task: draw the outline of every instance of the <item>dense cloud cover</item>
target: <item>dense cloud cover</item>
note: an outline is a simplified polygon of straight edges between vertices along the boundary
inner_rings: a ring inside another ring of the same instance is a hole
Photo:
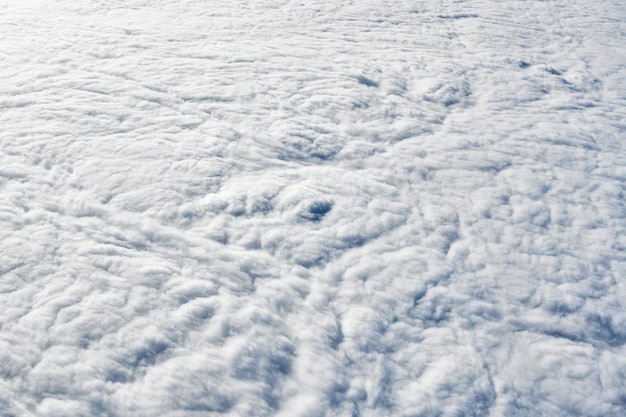
[[[346,1],[58,0],[3,0],[0,11],[0,416],[285,416],[626,416],[626,11],[621,1]]]

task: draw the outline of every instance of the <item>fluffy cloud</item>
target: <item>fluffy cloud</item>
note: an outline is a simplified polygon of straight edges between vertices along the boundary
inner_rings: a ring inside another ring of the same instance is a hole
[[[604,416],[624,414],[626,316],[624,312],[626,261],[624,130],[623,9],[616,1],[590,5],[578,0],[561,7],[545,2],[409,2],[309,3],[261,1],[215,4],[198,1],[67,2],[6,2],[1,13],[0,127],[0,414],[8,416],[204,416],[208,415],[449,416]]]

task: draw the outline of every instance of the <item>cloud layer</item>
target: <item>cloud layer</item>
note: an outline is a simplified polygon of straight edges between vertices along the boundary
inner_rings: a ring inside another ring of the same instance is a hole
[[[626,413],[626,205],[625,201],[626,61],[624,8],[618,1],[553,3],[524,1],[348,2],[247,1],[215,4],[199,1],[9,1],[0,7],[0,75],[0,413],[6,416],[503,416],[612,416]]]

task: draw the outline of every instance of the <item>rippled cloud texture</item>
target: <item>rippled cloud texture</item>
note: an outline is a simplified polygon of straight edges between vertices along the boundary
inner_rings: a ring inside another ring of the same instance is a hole
[[[626,10],[621,1],[345,1],[3,0],[0,11],[0,416],[150,417],[233,416],[626,416]]]

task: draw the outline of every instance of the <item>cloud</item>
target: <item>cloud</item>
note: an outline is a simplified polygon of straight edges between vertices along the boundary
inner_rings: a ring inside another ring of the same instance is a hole
[[[256,2],[209,5],[199,1],[28,4],[9,0],[2,14],[0,108],[0,414],[10,416],[271,416],[459,416],[604,416],[624,414],[625,256],[624,82],[621,9],[615,4],[507,2],[504,8],[487,2],[416,4]]]

